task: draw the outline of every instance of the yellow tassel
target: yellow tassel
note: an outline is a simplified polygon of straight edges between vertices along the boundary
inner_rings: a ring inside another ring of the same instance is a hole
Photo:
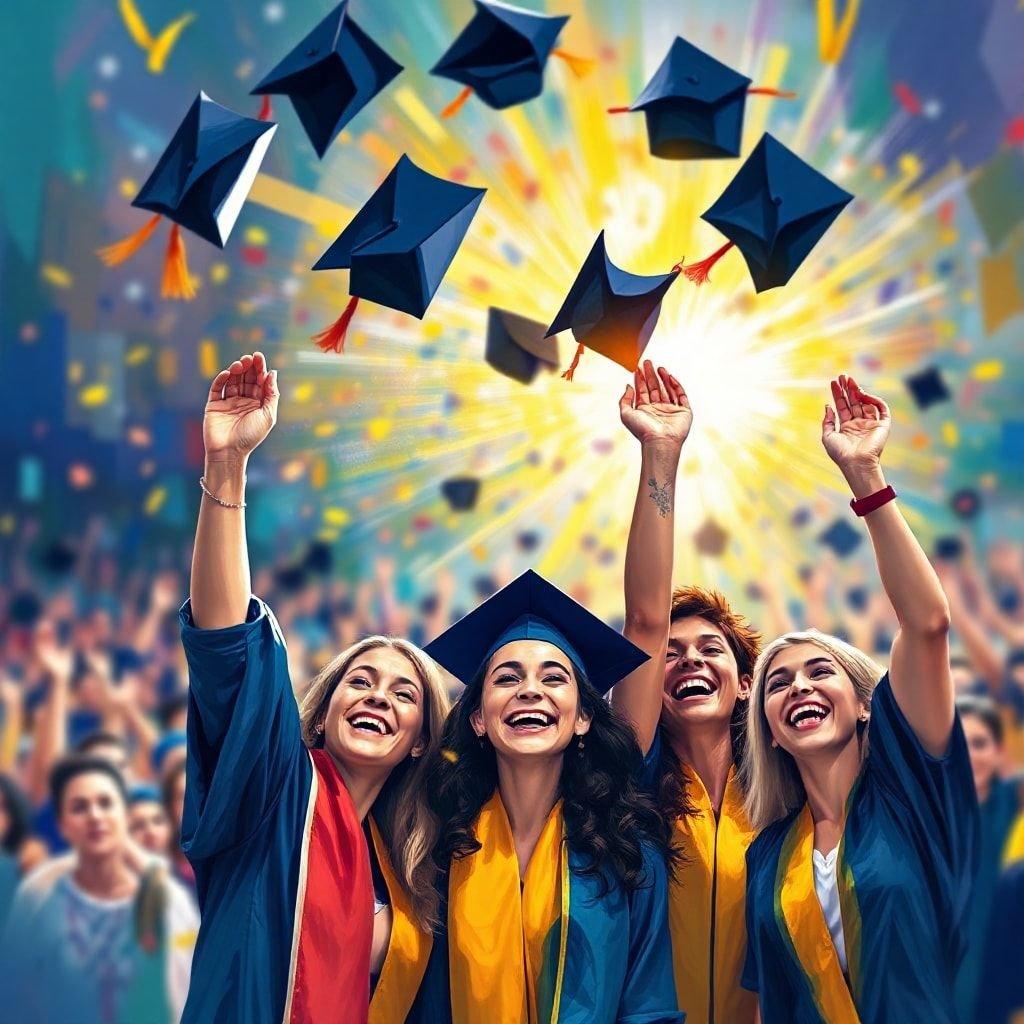
[[[569,53],[561,49],[553,49],[550,54],[563,60],[577,78],[583,78],[592,72],[596,67],[598,62],[594,59],[583,57]]]
[[[166,252],[161,287],[161,297],[188,300],[194,299],[196,293],[189,274],[187,263],[185,246],[179,225],[173,224]]]
[[[155,214],[140,229],[131,235],[115,243],[97,250],[98,257],[107,266],[115,266],[125,261],[135,254],[149,239],[161,219],[161,215]]]
[[[575,371],[585,350],[585,346],[581,343],[578,343],[576,351],[570,365],[566,371],[561,375],[563,379],[571,382],[573,380]]]

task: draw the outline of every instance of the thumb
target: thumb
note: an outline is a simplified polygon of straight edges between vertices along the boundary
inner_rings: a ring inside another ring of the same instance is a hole
[[[624,413],[628,410],[632,409],[634,401],[635,393],[633,387],[627,384],[624,392],[619,401],[620,414]]]

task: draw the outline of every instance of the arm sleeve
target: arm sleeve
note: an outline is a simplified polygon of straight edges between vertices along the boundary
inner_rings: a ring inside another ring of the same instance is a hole
[[[188,601],[179,612],[183,644],[189,669],[188,745],[186,767],[187,782],[181,846],[193,863],[221,852],[248,839],[277,805],[284,789],[304,784],[302,768],[306,763],[297,708],[288,673],[286,649],[279,625],[267,605],[252,597],[245,623],[221,629],[203,630],[194,626]]]
[[[661,758],[661,731],[659,727],[656,731],[650,748],[644,756],[638,783],[646,793],[656,796],[660,780]]]
[[[668,884],[665,865],[654,849],[645,845],[645,870],[648,882],[630,894],[630,928],[628,963],[617,1019],[618,1024],[683,1024],[685,1016],[678,1008],[673,970],[672,947],[667,918]]]
[[[755,993],[759,991],[759,975],[756,950],[756,936],[753,917],[753,888],[751,881],[753,875],[751,869],[751,854],[753,846],[747,848],[746,856],[747,874],[745,909],[746,933],[747,937],[745,957],[740,980],[741,987]]]

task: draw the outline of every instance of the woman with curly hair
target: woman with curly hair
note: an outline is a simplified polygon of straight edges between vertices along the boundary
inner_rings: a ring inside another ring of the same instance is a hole
[[[447,721],[432,792],[443,826],[436,857],[447,874],[446,929],[436,941],[421,1000],[428,1020],[455,1024],[554,1024],[558,1022],[683,1024],[676,1006],[665,912],[667,829],[634,780],[642,759],[631,731],[601,696],[614,683],[646,660],[646,655],[531,570],[510,584],[428,646],[427,652],[468,686]]]

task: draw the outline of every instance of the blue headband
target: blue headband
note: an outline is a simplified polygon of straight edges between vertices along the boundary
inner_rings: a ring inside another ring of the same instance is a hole
[[[547,642],[560,649],[572,661],[575,668],[582,668],[584,662],[563,634],[547,620],[528,613],[519,617],[502,632],[487,652],[481,663],[482,668],[500,648],[509,643],[521,640],[537,640]]]

